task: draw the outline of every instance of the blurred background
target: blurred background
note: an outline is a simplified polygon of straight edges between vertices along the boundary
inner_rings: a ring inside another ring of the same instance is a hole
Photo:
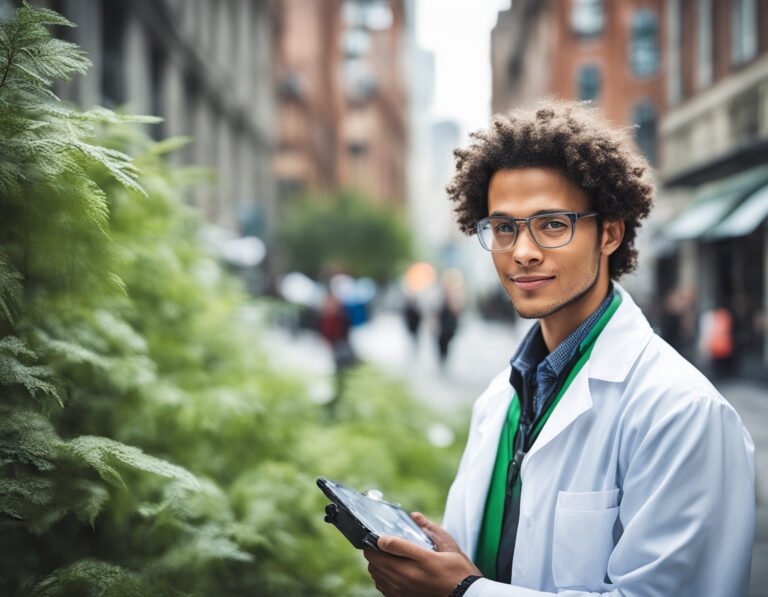
[[[196,168],[195,184],[178,185],[182,203],[200,217],[195,242],[222,270],[242,283],[249,316],[277,372],[307,380],[309,400],[332,413],[359,397],[360,372],[371,366],[402,385],[408,399],[441,414],[441,422],[422,429],[429,445],[453,449],[445,458],[449,481],[470,404],[497,371],[504,367],[530,322],[518,320],[498,285],[488,253],[457,231],[444,187],[453,173],[453,148],[467,143],[469,132],[488,126],[491,116],[547,96],[595,102],[616,125],[631,127],[636,144],[653,166],[658,192],[654,211],[639,233],[639,270],[622,281],[662,336],[711,377],[744,418],[757,443],[760,529],[756,541],[752,595],[768,595],[768,527],[768,424],[766,398],[768,379],[768,5],[764,0],[82,0],[37,0],[33,6],[54,9],[78,26],[52,28],[53,35],[82,47],[93,64],[86,75],[53,82],[56,95],[83,110],[102,105],[119,113],[156,115],[163,120],[136,126],[151,141],[188,136],[188,143],[167,155],[169,168]],[[21,2],[0,0],[0,19],[10,19]],[[375,484],[375,474],[351,478]],[[331,581],[318,592],[340,590]]]

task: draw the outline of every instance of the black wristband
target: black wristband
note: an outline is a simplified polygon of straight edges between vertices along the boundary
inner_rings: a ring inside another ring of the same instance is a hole
[[[469,575],[457,584],[455,588],[451,592],[448,597],[462,597],[466,592],[472,583],[483,577],[475,575]]]

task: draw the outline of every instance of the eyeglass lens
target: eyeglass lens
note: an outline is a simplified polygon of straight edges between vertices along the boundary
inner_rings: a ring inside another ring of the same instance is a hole
[[[535,241],[544,248],[556,248],[568,243],[572,239],[573,227],[573,221],[568,214],[546,214],[530,218],[529,229]],[[511,248],[517,239],[520,227],[525,225],[525,223],[502,217],[492,217],[482,220],[478,228],[478,233],[481,242],[485,248],[491,251],[502,251]]]

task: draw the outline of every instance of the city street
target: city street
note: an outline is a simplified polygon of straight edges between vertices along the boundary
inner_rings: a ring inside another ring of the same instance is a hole
[[[359,357],[406,381],[415,396],[436,408],[454,411],[466,410],[495,374],[505,366],[516,344],[531,323],[522,321],[515,325],[485,321],[473,315],[466,316],[461,321],[444,370],[440,367],[431,322],[426,321],[414,346],[398,312],[382,312],[371,321],[355,329],[352,334],[352,341]],[[719,384],[719,389],[739,412],[750,432],[756,447],[758,525],[753,554],[752,577],[749,597],[768,597],[768,392],[765,387],[749,382],[733,380]],[[271,330],[268,335],[268,342],[282,362],[287,362],[327,379],[330,388],[332,368],[331,358],[322,340],[313,332],[301,332],[294,337],[281,330]]]

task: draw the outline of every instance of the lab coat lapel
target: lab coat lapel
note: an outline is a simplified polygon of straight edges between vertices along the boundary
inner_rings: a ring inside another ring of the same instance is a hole
[[[531,456],[540,450],[556,437],[581,415],[592,408],[593,403],[589,390],[589,377],[586,365],[575,377],[561,400],[551,414],[522,464],[523,472]]]
[[[474,553],[478,534],[484,512],[486,498],[491,477],[497,454],[499,440],[504,423],[507,417],[509,408],[513,395],[511,386],[507,385],[489,394],[486,410],[487,414],[484,420],[480,422],[477,429],[478,433],[477,443],[468,462],[467,481],[465,485],[466,496],[464,496],[467,546],[467,553]]]

